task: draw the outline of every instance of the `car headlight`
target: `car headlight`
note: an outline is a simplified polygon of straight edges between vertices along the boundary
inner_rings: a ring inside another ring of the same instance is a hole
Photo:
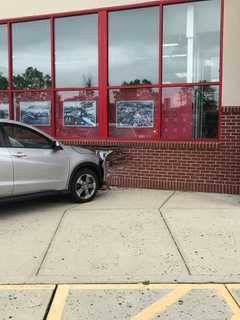
[[[98,150],[97,149],[96,154],[99,159],[99,160],[104,161],[106,161],[108,156],[114,151],[110,150]]]

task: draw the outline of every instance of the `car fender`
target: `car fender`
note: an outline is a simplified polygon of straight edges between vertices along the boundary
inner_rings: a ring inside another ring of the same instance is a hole
[[[73,178],[78,171],[83,168],[88,168],[92,170],[97,174],[99,181],[99,187],[101,186],[103,177],[103,174],[101,169],[100,166],[93,162],[87,161],[86,162],[82,162],[76,165],[70,174],[68,182],[68,188],[66,189],[70,190],[71,182]]]

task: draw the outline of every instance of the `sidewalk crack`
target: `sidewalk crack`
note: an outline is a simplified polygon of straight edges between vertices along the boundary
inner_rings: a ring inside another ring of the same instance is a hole
[[[166,199],[162,204],[159,209],[159,210],[163,208],[169,201],[176,193],[176,191],[173,191]]]
[[[161,217],[167,229],[174,244],[181,258],[188,273],[188,275],[192,275],[190,269],[187,264],[186,259],[185,259],[183,254],[173,234],[168,224],[166,219],[163,214],[161,210],[161,208],[160,207],[159,212]]]
[[[35,276],[38,276],[44,262],[51,247],[55,237],[61,225],[64,218],[68,211],[72,210],[75,206],[75,205],[67,209],[65,209],[59,221],[53,234],[49,243],[45,252],[41,261],[37,270],[35,274]]]

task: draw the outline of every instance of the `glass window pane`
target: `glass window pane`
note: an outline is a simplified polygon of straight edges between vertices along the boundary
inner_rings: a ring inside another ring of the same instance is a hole
[[[220,0],[211,0],[209,1],[203,1],[181,4],[164,6],[164,19],[163,54],[163,73],[164,83],[181,83],[204,82],[219,81],[220,55]]]
[[[109,85],[127,85],[136,84],[157,83],[158,81],[159,39],[159,19],[160,21],[159,7],[151,7],[149,8],[135,9],[112,12],[109,15]]]
[[[8,119],[10,118],[9,113],[9,94],[5,92],[0,92],[0,119]]]
[[[181,139],[206,138],[217,138],[218,134],[218,116],[219,94],[219,88],[216,86],[203,86],[199,87],[192,87],[164,88],[162,95],[162,111],[161,134],[162,138],[173,139]]]
[[[56,108],[57,130],[57,137],[65,139],[77,138],[78,139],[95,137],[99,135],[98,104],[98,90],[80,90],[78,91],[66,91],[58,92],[56,96]]]
[[[7,26],[5,25],[0,25],[0,90],[4,90],[8,88],[8,43]]]
[[[136,89],[114,89],[109,91],[109,135],[112,137],[141,139],[148,138],[153,138],[158,136],[157,125],[157,112],[159,105],[159,94],[158,89],[146,88],[138,88]]]
[[[72,88],[79,87],[86,87],[97,86],[98,82],[98,17],[95,13],[90,15],[62,18],[56,19],[55,24],[55,46],[56,68],[56,86],[61,88],[68,87]]]
[[[13,24],[12,34],[13,48],[13,84],[16,89],[35,88],[47,88],[51,86],[50,57],[51,57],[50,42],[50,25],[48,19],[43,21],[39,21],[19,23]]]
[[[14,98],[14,105],[16,117],[17,120],[30,125],[38,127],[46,132],[50,134],[54,134],[54,129],[51,125],[51,118],[52,108],[51,97],[51,93],[46,91],[42,92],[27,92],[15,93]]]
[[[3,127],[5,131],[8,136],[10,147],[17,148],[25,148],[44,149],[52,149],[52,142],[45,137],[29,129],[25,128],[15,125],[7,125]]]

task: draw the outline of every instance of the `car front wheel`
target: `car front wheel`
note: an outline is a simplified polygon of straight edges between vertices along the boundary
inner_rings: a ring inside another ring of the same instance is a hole
[[[86,168],[83,168],[78,171],[74,176],[71,183],[70,189],[72,197],[76,202],[82,203],[90,201],[94,198],[97,192],[98,186],[98,178],[95,172],[90,169]]]

